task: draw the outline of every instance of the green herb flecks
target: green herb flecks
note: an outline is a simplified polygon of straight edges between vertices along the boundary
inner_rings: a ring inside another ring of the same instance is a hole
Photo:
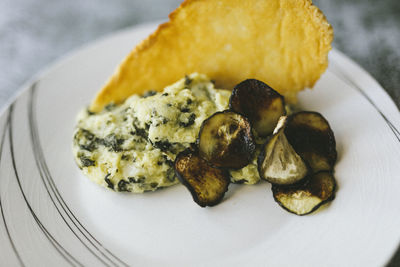
[[[173,168],[172,167],[168,169],[166,173],[167,178],[170,182],[174,182],[176,178],[175,172]]]
[[[104,179],[107,184],[107,185],[109,188],[114,190],[114,185],[113,183],[109,178],[111,174],[107,174]]]
[[[79,149],[85,150],[90,152],[94,151],[97,147],[97,141],[95,135],[89,131],[85,129],[81,128],[79,128],[76,133],[74,137],[74,142],[81,148]]]
[[[79,157],[79,158],[81,162],[82,167],[85,167],[96,166],[96,162],[93,160],[86,157],[82,155],[82,156]]]
[[[121,156],[121,160],[129,161],[130,159],[130,155],[124,154]]]
[[[197,116],[193,113],[189,113],[191,114],[188,116],[181,116],[181,121],[180,119],[179,125],[182,127],[188,127],[194,124],[196,117]]]
[[[123,192],[130,192],[130,189],[128,188],[129,182],[128,182],[124,180],[120,180],[118,183],[117,188],[118,186],[118,191]]]
[[[150,91],[147,91],[141,95],[143,96],[141,97],[145,98],[156,95],[157,93],[157,92],[153,90],[148,90]]]
[[[108,103],[110,104],[107,104],[104,108],[105,111],[112,111],[117,105],[113,103]]]
[[[161,141],[157,141],[153,143],[153,146],[160,149],[162,151],[168,151],[171,147],[171,143],[169,141],[165,140]]]
[[[88,116],[92,116],[92,115],[96,114],[96,113],[89,110],[89,108],[87,108],[86,111]]]
[[[142,177],[137,178],[133,177],[128,177],[129,182],[132,183],[145,183],[143,182],[147,179],[146,178],[142,176]]]
[[[99,139],[99,141],[98,142],[106,147],[112,152],[119,152],[123,150],[121,147],[125,140],[123,138],[119,138],[114,134],[110,134],[103,139]]]
[[[188,75],[185,75],[185,81],[184,82],[185,88],[188,88],[188,85],[189,87],[192,82],[192,78],[191,80]]]

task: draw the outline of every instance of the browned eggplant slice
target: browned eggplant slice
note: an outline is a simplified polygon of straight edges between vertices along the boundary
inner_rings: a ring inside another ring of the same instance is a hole
[[[202,207],[209,206],[213,206],[217,204],[222,200],[230,182],[229,175],[227,170],[212,167],[194,151],[190,150],[186,150],[180,153],[179,153],[175,161],[175,171],[179,180],[190,192],[195,202]]]
[[[272,133],[280,116],[285,115],[286,113],[284,99],[281,95],[266,84],[256,79],[248,79],[235,86],[232,92],[229,103],[230,109],[231,109],[246,116],[250,121],[258,136],[265,137]]]
[[[284,132],[287,120],[287,116],[282,116],[279,121],[277,126],[272,136],[266,142],[258,158],[258,170],[260,177],[273,184],[284,185],[288,185],[296,183],[300,181],[307,176],[309,169],[307,164],[293,148],[287,139]]]
[[[252,159],[255,149],[255,145],[250,123],[247,118],[235,112],[229,110],[217,112],[204,121],[200,129],[198,141],[199,155],[206,160],[212,165],[216,167],[223,168],[239,169],[247,165]]]
[[[328,122],[322,115],[316,112],[303,111],[301,112],[295,113],[289,116],[288,117],[285,129],[285,134],[289,142],[295,150],[310,166],[314,173],[324,170],[326,171],[333,170],[333,168],[337,158],[336,144],[333,131],[332,131]]]
[[[321,205],[334,199],[336,184],[335,179],[331,172],[324,171],[311,175],[305,184],[292,187],[273,185],[272,188],[273,195],[275,200],[280,206],[288,211],[297,215],[306,215],[318,209]]]

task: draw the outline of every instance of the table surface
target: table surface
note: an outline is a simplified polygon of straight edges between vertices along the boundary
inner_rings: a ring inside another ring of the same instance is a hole
[[[166,19],[168,14],[180,4],[181,0],[148,0],[144,1],[134,0],[88,0],[84,1],[76,0],[0,0],[0,110],[4,107],[17,93],[22,84],[41,69],[69,51],[93,40],[117,30],[135,25],[140,23]],[[373,76],[385,89],[400,108],[400,0],[314,0],[314,3],[322,9],[335,30],[334,47],[343,52],[357,62]],[[390,262],[387,266],[400,266],[400,248]]]

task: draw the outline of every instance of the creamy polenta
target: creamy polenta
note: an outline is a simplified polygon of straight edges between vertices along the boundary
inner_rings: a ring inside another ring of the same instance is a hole
[[[194,73],[167,87],[161,92],[148,92],[143,95],[133,95],[120,105],[109,104],[100,113],[93,113],[85,109],[78,115],[78,121],[73,140],[73,152],[78,165],[86,176],[96,183],[116,191],[123,191],[139,193],[173,185],[178,183],[173,167],[173,163],[177,154],[195,143],[202,122],[214,113],[228,108],[228,103],[231,92],[223,89],[215,89],[213,83],[207,76]],[[231,171],[232,182],[244,182],[250,184],[258,182],[259,177],[255,161],[239,171]]]

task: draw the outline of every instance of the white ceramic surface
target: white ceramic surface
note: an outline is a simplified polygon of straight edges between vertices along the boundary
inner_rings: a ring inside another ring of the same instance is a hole
[[[321,112],[329,121],[335,133],[339,158],[334,172],[338,182],[336,198],[333,202],[314,214],[301,217],[286,212],[273,201],[270,185],[264,181],[254,186],[232,185],[223,202],[214,208],[201,208],[193,202],[187,190],[181,185],[141,195],[110,192],[92,183],[81,174],[72,157],[71,148],[72,133],[77,112],[90,101],[116,66],[134,45],[155,29],[155,23],[123,31],[81,49],[65,58],[31,81],[23,92],[0,118],[1,149],[0,168],[0,263],[5,266],[187,266],[382,266],[390,259],[400,241],[400,132],[400,113],[386,93],[374,79],[353,62],[338,51],[332,51],[330,55],[330,67],[313,89],[301,93],[299,103],[305,109]]]

